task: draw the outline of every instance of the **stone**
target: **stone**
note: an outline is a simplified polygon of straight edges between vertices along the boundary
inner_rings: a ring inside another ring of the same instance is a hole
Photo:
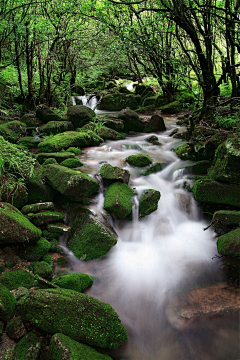
[[[28,333],[19,341],[14,349],[13,356],[13,360],[38,360],[39,358],[41,348],[41,344],[37,337],[35,333],[29,332],[31,333]]]
[[[25,184],[22,180],[22,182],[17,179],[13,177],[3,176],[0,180],[1,195],[1,199],[3,202],[10,203],[16,208],[20,208],[25,205],[28,201],[28,192]]]
[[[37,139],[33,137],[27,136],[25,137],[21,137],[17,142],[18,144],[23,146],[29,149],[37,148],[38,144],[42,141],[41,139]]]
[[[9,321],[13,316],[15,311],[16,303],[17,303],[14,297],[7,287],[5,287],[1,282],[0,285],[0,319],[2,319],[4,321]]]
[[[160,171],[164,168],[165,165],[160,163],[156,163],[152,164],[144,171],[142,175],[145,176],[147,176],[153,173],[156,173]]]
[[[148,120],[147,120],[143,130],[145,133],[158,132],[158,131],[161,132],[166,130],[166,128],[164,120],[162,117],[156,114],[155,114]]]
[[[152,87],[141,84],[135,84],[134,87],[136,96],[137,95],[142,95],[145,90],[148,89],[152,89],[150,88]]]
[[[42,126],[38,128],[40,134],[43,135],[49,135],[53,134],[53,135],[67,131],[72,131],[73,129],[73,124],[69,121],[49,121],[47,124]]]
[[[149,136],[147,139],[146,137],[146,141],[150,143],[154,143],[154,142],[158,141],[158,137],[154,135]]]
[[[65,216],[65,214],[61,212],[48,210],[47,211],[43,211],[38,213],[28,214],[28,218],[34,225],[39,226],[59,221],[64,220]]]
[[[131,94],[124,94],[117,91],[109,93],[105,94],[104,94],[98,107],[99,110],[118,111],[119,111],[128,107],[129,108],[135,111],[138,107],[138,103],[135,97],[135,95]]]
[[[14,290],[19,288],[20,287],[30,288],[38,284],[37,283],[33,274],[27,271],[20,269],[21,270],[16,270],[8,271],[0,275],[0,283],[2,284],[10,290]]]
[[[109,164],[104,164],[101,168],[100,170],[100,174],[102,178],[105,185],[109,185],[114,182],[122,182],[126,184],[128,184],[130,176],[130,175],[129,171],[118,167],[115,167]]]
[[[102,348],[114,349],[119,347],[127,340],[127,332],[121,323],[116,313],[111,306],[87,295],[78,293],[75,291],[64,289],[47,289],[33,291],[26,297],[19,300],[19,312],[23,320],[28,322],[33,326],[41,330],[50,334],[54,334],[58,332],[65,334],[75,340],[84,342],[90,345]]]
[[[35,114],[30,114],[30,113],[28,114],[24,114],[22,118],[21,117],[21,122],[24,123],[27,127],[31,127],[36,128],[41,125],[41,121],[37,118],[36,118]]]
[[[60,116],[58,115],[52,110],[47,106],[44,104],[40,104],[42,105],[38,105],[36,109],[36,116],[41,122],[46,124],[51,121],[60,121],[62,120]]]
[[[25,124],[19,121],[15,120],[16,121],[12,121],[5,123],[7,124],[1,124],[0,127],[0,134],[5,140],[10,142],[12,143],[16,143],[19,138],[25,135]]]
[[[35,244],[29,245],[23,248],[20,248],[19,251],[19,256],[30,262],[39,260],[46,254],[47,254],[51,247],[51,245],[49,241],[44,238],[40,238]]]
[[[229,232],[230,231],[239,226],[240,222],[240,211],[220,210],[214,213],[211,224],[215,231],[218,235],[222,235]]]
[[[60,165],[63,166],[64,166],[71,169],[74,168],[78,168],[84,165],[79,159],[80,158],[77,157],[73,158],[67,159],[61,162]]]
[[[240,255],[240,228],[238,228],[234,230],[219,237],[217,243],[217,247],[219,254],[226,256],[234,256],[239,257]]]
[[[53,272],[52,267],[51,265],[44,261],[39,261],[41,262],[37,262],[33,263],[33,271],[35,275],[38,275],[43,278],[49,280],[51,280],[53,276]]]
[[[54,203],[52,202],[41,202],[43,203],[29,204],[25,206],[21,209],[21,212],[25,215],[29,213],[36,213],[43,210],[52,210],[54,207]]]
[[[128,185],[118,182],[116,182],[109,186],[109,187],[106,193],[104,203],[104,209],[117,217],[115,218],[122,219],[126,217],[131,213],[132,209],[132,201],[131,201],[133,194],[133,190]]]
[[[95,112],[90,108],[86,106],[82,105],[77,105],[73,106],[70,106],[67,111],[67,115],[68,121],[70,121],[73,125],[74,129],[80,128],[85,125],[92,121],[96,116]]]
[[[125,138],[126,136],[125,134],[121,133],[118,132],[105,126],[103,126],[103,127],[99,129],[98,133],[100,137],[104,140],[120,140]]]
[[[53,200],[54,194],[54,190],[47,184],[46,183],[44,175],[44,167],[39,164],[37,164],[34,169],[34,171],[32,175],[29,179],[27,183],[28,193],[28,201],[29,203],[50,202]]]
[[[144,154],[140,154],[138,155],[133,155],[129,156],[126,160],[130,165],[138,167],[144,167],[149,165],[152,164],[152,158],[151,160],[150,156]]]
[[[56,190],[68,198],[73,201],[84,201],[99,191],[99,185],[97,181],[89,176],[79,171],[74,170],[58,165],[45,165],[45,176],[49,184]]]
[[[82,273],[73,273],[64,275],[61,276],[53,279],[52,281],[53,283],[61,288],[63,288],[76,291],[80,293],[82,292],[93,284],[93,278],[90,276],[86,274]]]
[[[183,168],[183,173],[184,175],[189,174],[199,175],[200,174],[207,174],[207,171],[210,167],[212,163],[208,160],[195,161],[191,161],[189,160],[188,162],[183,165],[182,170]]]
[[[81,149],[80,149],[76,147],[71,147],[67,149],[66,152],[69,152],[75,154],[76,156],[82,154],[82,153]]]
[[[124,124],[122,120],[118,119],[119,118],[115,115],[109,114],[106,114],[102,115],[98,115],[99,120],[105,124],[103,125],[118,132],[123,132],[124,130]]]
[[[57,163],[61,163],[63,161],[67,159],[75,158],[75,154],[68,152],[55,152],[53,153],[40,153],[36,155],[36,157],[37,161],[41,164],[43,164],[46,159],[53,158],[55,159]]]
[[[147,189],[149,190],[144,190],[139,199],[139,219],[140,219],[150,214],[158,209],[158,203],[160,199],[161,195],[159,191],[151,189]]]
[[[87,260],[94,259],[98,258],[108,253],[112,247],[117,243],[117,235],[111,227],[106,225],[96,217],[92,215],[90,211],[82,209],[81,213],[77,215],[72,225],[72,229],[71,233],[69,237],[68,247],[74,254],[74,255],[83,260]]]
[[[28,241],[29,242],[33,242],[39,240],[41,236],[41,231],[26,218],[21,212],[11,205],[7,203],[0,203],[0,244],[13,244],[20,243]]]
[[[66,225],[62,223],[55,223],[53,224],[48,224],[47,226],[47,230],[50,232],[54,233],[58,233],[60,235],[70,231],[71,229],[71,227]]]
[[[124,125],[124,130],[125,132],[134,131],[139,132],[143,131],[144,127],[144,123],[143,121],[136,112],[129,109],[124,109],[118,115],[118,119],[122,120]]]
[[[161,112],[165,114],[174,114],[180,112],[182,108],[182,106],[181,102],[176,100],[177,101],[174,101],[166,105],[162,106],[161,107]]]
[[[20,316],[13,318],[7,325],[5,330],[8,336],[12,339],[18,340],[22,338],[27,332],[26,328]]]
[[[148,96],[144,98],[142,103],[143,107],[149,106],[150,105],[154,105],[156,100],[156,96],[155,96]],[[151,95],[151,93],[149,94]]]
[[[109,360],[113,359],[109,356],[101,353],[92,348],[87,345],[78,342],[63,334],[57,333],[51,338],[50,345],[50,349],[49,360],[58,360],[62,359],[69,360],[74,360],[78,359],[85,360]]]

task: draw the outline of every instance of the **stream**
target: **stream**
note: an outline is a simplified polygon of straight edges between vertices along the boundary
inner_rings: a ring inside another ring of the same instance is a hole
[[[204,287],[225,281],[224,275],[220,268],[223,260],[213,257],[217,254],[216,239],[212,230],[203,231],[208,224],[202,219],[199,208],[192,195],[183,188],[184,176],[181,166],[185,163],[170,150],[177,140],[168,136],[175,127],[176,120],[175,116],[164,116],[167,131],[155,134],[162,146],[153,145],[145,140],[152,134],[138,134],[119,141],[108,141],[101,147],[86,148],[80,158],[85,165],[80,170],[92,175],[98,173],[102,165],[107,162],[114,166],[122,167],[131,173],[129,185],[135,190],[133,205],[133,221],[115,220],[108,216],[110,223],[118,235],[118,242],[107,255],[99,259],[85,262],[78,259],[68,251],[73,271],[86,273],[94,277],[94,284],[85,293],[110,304],[118,314],[129,335],[128,341],[119,349],[109,352],[110,356],[117,360],[236,360],[240,357],[238,344],[239,328],[238,315],[229,313],[202,318],[193,322],[185,320],[181,322],[172,309],[170,304],[183,292],[187,292],[198,287]],[[156,162],[165,163],[165,168],[160,172],[142,177],[142,169],[133,167],[124,162],[129,155],[146,153]],[[144,189],[154,189],[160,191],[161,195],[157,211],[138,221],[138,199]],[[102,190],[90,207],[94,213],[107,215],[103,208],[104,196]]]

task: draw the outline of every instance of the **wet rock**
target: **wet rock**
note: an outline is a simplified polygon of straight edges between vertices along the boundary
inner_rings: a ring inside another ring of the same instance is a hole
[[[118,119],[118,117],[114,115],[110,114],[107,114],[103,115],[98,115],[99,120],[103,122],[105,126],[118,132],[123,132],[124,130],[124,124],[122,120]]]
[[[129,109],[123,109],[118,116],[119,119],[123,121],[124,127],[124,131],[128,132],[130,131],[139,132],[143,131],[144,127],[144,123],[137,113]]]
[[[80,148],[75,147],[71,147],[67,149],[66,152],[69,152],[75,154],[76,156],[82,154],[82,152]]]
[[[217,243],[217,247],[219,254],[226,256],[240,256],[240,227],[235,230],[230,232],[223,235],[219,237]]]
[[[10,290],[14,290],[19,288],[20,287],[30,288],[33,286],[37,285],[37,282],[33,274],[27,271],[21,269],[19,270],[14,270],[6,272],[1,275],[0,276],[0,283]]]
[[[51,247],[51,245],[49,241],[44,238],[42,238],[35,243],[36,244],[29,245],[23,248],[20,248],[19,251],[19,256],[30,262],[39,260],[46,254],[47,254]]]
[[[90,276],[86,274],[82,273],[72,273],[70,274],[64,275],[56,278],[52,280],[53,283],[61,288],[72,290],[76,291],[80,293],[82,292],[93,284],[93,278]]]
[[[23,122],[27,127],[31,127],[36,128],[41,125],[41,121],[34,115],[36,114],[32,114],[31,113],[27,114],[24,114],[22,118],[21,117],[21,122]]]
[[[179,191],[174,193],[179,202],[180,208],[185,212],[189,214],[190,214],[191,210],[191,200],[190,195],[185,192]]]
[[[122,169],[118,167],[115,167],[109,164],[105,164],[101,167],[100,172],[100,174],[102,178],[105,185],[109,185],[114,182],[122,182],[126,184],[128,184],[130,176],[130,175],[129,171]]]
[[[41,234],[41,230],[40,230],[35,226],[18,210],[14,207],[7,203],[0,203],[0,244],[8,244],[21,243],[27,241],[32,242],[36,241],[40,238]]]
[[[159,191],[151,189],[147,189],[149,190],[144,190],[139,200],[139,219],[140,219],[150,214],[158,209],[158,203],[160,199],[161,195]]]
[[[49,360],[58,360],[62,359],[69,360],[81,359],[101,360],[109,360],[113,359],[108,355],[102,354],[87,345],[80,343],[61,333],[57,333],[51,338]]]
[[[93,130],[91,131],[97,132],[98,135],[104,140],[120,140],[125,138],[126,137],[125,134],[120,133],[114,130],[102,125],[99,123],[94,124],[95,123],[90,123],[81,128],[82,131]],[[99,124],[101,125],[99,126],[98,124]]]
[[[33,263],[33,271],[35,275],[38,275],[44,279],[49,280],[51,280],[53,276],[53,271],[52,267],[48,263],[44,261],[40,261],[40,262]]]
[[[1,283],[0,284],[0,319],[4,320],[2,321],[7,321],[11,319],[13,317],[15,310],[16,305],[16,301],[14,297],[11,293],[8,288]]]
[[[47,226],[47,230],[52,233],[58,233],[59,235],[60,237],[60,235],[70,231],[71,229],[71,227],[61,223],[56,223],[54,224],[48,224]]]
[[[150,143],[154,143],[154,142],[158,141],[158,137],[154,135],[149,136],[151,137],[146,138],[146,141]]]
[[[36,109],[36,116],[41,122],[46,124],[51,121],[60,121],[62,120],[60,116],[58,115],[52,110],[47,106],[43,104],[39,105],[38,105]]]
[[[79,171],[74,170],[58,165],[46,165],[45,168],[45,175],[48,182],[53,188],[68,198],[73,201],[84,201],[94,194],[98,192],[99,188],[99,185],[97,181],[89,176]]]
[[[165,114],[174,114],[180,112],[182,108],[182,105],[179,100],[178,102],[177,100],[175,101],[174,101],[166,105],[162,106],[161,107],[161,112]]]
[[[44,168],[39,164],[37,164],[34,169],[34,171],[27,183],[28,193],[28,202],[30,203],[43,201],[41,202],[51,202],[53,199],[54,195],[54,191],[47,183],[46,185],[44,174]]]
[[[104,209],[114,215],[119,219],[123,219],[124,218],[130,214],[132,210],[132,204],[131,199],[133,195],[133,191],[128,185],[121,183],[118,182],[111,184],[107,191],[105,197],[104,205]]]
[[[30,214],[27,216],[30,221],[37,226],[39,226],[50,223],[59,221],[64,220],[65,216],[65,214],[61,212],[54,211],[50,211],[43,211],[38,213]]]
[[[27,332],[26,328],[21,318],[22,317],[16,317],[10,321],[7,325],[6,328],[6,332],[8,336],[12,339],[18,340],[22,338]]]
[[[25,206],[21,209],[21,212],[26,215],[26,214],[31,213],[36,213],[43,210],[52,210],[54,207],[54,203],[52,202],[41,202],[43,203],[29,204]]]
[[[41,348],[41,344],[37,337],[35,333],[29,332],[31,333],[28,333],[19,341],[14,349],[13,355],[13,359],[16,360],[38,360],[39,358]]]
[[[166,129],[165,122],[164,124],[164,119],[160,116],[156,114],[155,114],[148,120],[147,120],[143,130],[146,133],[161,131],[165,131]]]
[[[196,174],[194,175],[203,174],[207,174],[207,170],[209,169],[211,165],[211,161],[207,160],[201,160],[203,161],[198,161],[196,162],[192,161],[188,161],[187,163],[183,165],[182,169],[184,170],[184,174]]]
[[[68,120],[73,124],[74,129],[80,128],[92,121],[96,116],[95,112],[93,110],[86,106],[82,105],[78,105],[74,106],[71,106],[68,108],[67,115]]]
[[[65,289],[49,289],[45,290],[36,290],[30,293],[28,297],[22,298],[19,302],[19,311],[23,319],[32,325],[48,333],[53,334],[60,332],[78,341],[82,341],[88,344],[102,348],[110,348],[114,349],[122,345],[127,338],[127,332],[121,323],[116,313],[111,306],[89,296]]]
[[[37,148],[38,144],[42,141],[39,139],[37,139],[33,137],[28,136],[26,137],[22,137],[16,142],[20,145],[24,145],[23,146],[29,149],[36,148]]]
[[[135,94],[138,95],[142,95],[144,92],[145,91],[148,89],[148,90],[152,90],[150,86],[148,86],[141,84],[138,84],[134,85],[135,90]]]
[[[15,120],[16,121],[12,121],[5,123],[7,124],[1,124],[0,127],[0,134],[5,140],[10,142],[12,143],[16,143],[19,138],[25,135],[25,124],[19,121]]]
[[[223,204],[240,207],[240,186],[236,184],[230,184],[232,185],[217,182],[209,179],[204,179],[200,180],[197,180],[194,185],[192,190],[194,195],[195,199],[200,202],[218,204]]]
[[[71,131],[73,130],[73,126],[72,122],[68,121],[49,121],[47,124],[40,127],[38,129],[41,135],[41,136],[47,134],[45,135],[49,135],[53,134],[53,135],[67,131]]]
[[[212,226],[218,235],[222,235],[227,233],[240,225],[240,211],[239,211],[219,210],[221,211],[216,211],[213,216],[212,222]]]
[[[135,95],[131,94],[127,94],[121,93],[117,91],[113,91],[115,92],[110,92],[106,94],[104,94],[100,103],[98,106],[98,109],[101,110],[115,111],[119,111],[128,107],[129,108],[133,110],[137,109],[138,107],[138,103],[135,97]]]
[[[117,243],[117,235],[111,227],[106,225],[98,219],[92,215],[90,211],[82,209],[81,213],[77,215],[72,225],[72,231],[69,240],[68,248],[73,251],[74,255],[81,259],[95,259],[107,254],[110,249]]]
[[[130,165],[138,167],[144,167],[149,165],[152,164],[152,160],[149,155],[141,154],[137,155],[133,155],[129,156],[126,160]]]
[[[158,163],[153,163],[155,164],[151,164],[143,173],[144,176],[147,176],[153,173],[156,173],[162,170],[165,166],[164,164]]]

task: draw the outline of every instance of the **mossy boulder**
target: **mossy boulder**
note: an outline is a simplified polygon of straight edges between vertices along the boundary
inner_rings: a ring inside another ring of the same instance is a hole
[[[223,235],[219,237],[217,243],[217,247],[219,254],[226,256],[235,256],[239,257],[240,255],[240,228],[235,229],[235,230]]]
[[[67,131],[71,131],[73,130],[73,126],[71,122],[69,121],[49,121],[47,124],[40,127],[39,126],[39,130],[40,134],[48,135],[52,134],[56,134],[61,133]]]
[[[99,110],[118,111],[119,111],[128,107],[133,110],[137,109],[138,107],[138,103],[135,97],[135,95],[131,94],[124,94],[117,91],[109,93],[103,95],[102,99],[98,107]]]
[[[43,211],[38,213],[28,214],[28,218],[34,225],[39,226],[59,221],[64,220],[65,216],[65,214],[61,212],[48,210],[47,211]]]
[[[97,181],[89,176],[79,171],[74,170],[58,165],[46,165],[45,168],[45,175],[48,182],[53,188],[68,198],[73,201],[83,201],[99,191],[99,185]]]
[[[76,291],[80,293],[92,285],[93,281],[92,277],[86,274],[82,273],[72,273],[70,274],[64,275],[56,278],[52,280],[53,283],[61,288],[69,289],[72,290]]]
[[[46,159],[53,158],[59,163],[67,159],[74,158],[75,158],[75,154],[68,152],[56,152],[52,153],[40,153],[36,155],[36,158],[39,163],[42,164]]]
[[[17,303],[14,297],[7,287],[5,287],[1,282],[0,285],[0,319],[2,319],[4,321],[9,321],[13,316],[15,311],[16,303]]]
[[[43,162],[42,166],[43,165],[54,164],[58,164],[58,163],[55,158],[51,158],[51,157],[47,159]]]
[[[212,221],[212,225],[215,231],[218,235],[222,235],[226,233],[239,226],[240,224],[240,211],[220,210],[214,213]]]
[[[20,339],[27,333],[26,328],[20,316],[13,318],[7,325],[5,330],[8,336],[12,339],[18,340]]]
[[[66,149],[70,147],[81,147],[94,146],[99,145],[102,141],[103,143],[103,139],[98,136],[98,135],[91,131],[81,132],[68,131],[68,132],[61,133],[47,139],[39,144],[38,147],[40,152],[46,152],[48,153],[60,151]]]
[[[117,236],[111,227],[106,225],[97,218],[92,215],[89,211],[83,209],[79,215],[75,219],[72,225],[72,230],[69,239],[68,248],[79,258],[84,260],[95,259],[100,257],[108,253],[112,247],[117,243]]]
[[[25,205],[28,201],[28,192],[25,184],[17,179],[12,177],[4,176],[0,179],[1,197],[1,201],[11,203],[14,207],[19,208],[20,208]]]
[[[51,247],[51,245],[49,241],[44,238],[42,238],[36,242],[36,244],[29,245],[23,248],[20,248],[19,253],[19,255],[25,259],[26,260],[31,262],[40,260],[45,254],[47,254]]]
[[[27,127],[31,127],[36,128],[40,126],[41,125],[41,121],[34,115],[36,114],[30,113],[28,114],[24,114],[21,119],[21,122],[24,123]]]
[[[25,124],[19,121],[15,120],[13,121],[11,121],[5,124],[1,124],[0,127],[0,135],[4,137],[4,139],[12,143],[16,143],[19,138],[25,135]]]
[[[41,344],[37,337],[38,336],[34,333],[30,332],[31,333],[28,333],[19,341],[14,349],[13,356],[13,360],[38,360],[39,358],[41,348]]]
[[[106,193],[104,203],[104,209],[106,210],[117,217],[118,219],[122,219],[126,217],[131,213],[132,209],[132,201],[131,201],[133,194],[133,190],[127,184],[119,183],[121,182],[116,182],[109,186],[109,187]]]
[[[54,233],[58,233],[60,235],[67,232],[71,230],[71,227],[66,225],[62,223],[55,223],[51,224],[48,224],[47,227],[48,231]]]
[[[126,160],[130,165],[138,167],[144,167],[149,165],[152,164],[152,160],[149,155],[144,154],[141,154],[137,155],[133,155],[129,156]]]
[[[122,134],[124,133],[120,133],[116,131],[105,126],[103,126],[98,132],[99,136],[104,140],[120,140],[125,138],[127,136]]]
[[[90,108],[86,106],[82,105],[78,105],[74,106],[70,106],[67,111],[67,117],[69,121],[73,124],[74,129],[80,128],[92,121],[96,116],[95,112]]]
[[[145,170],[144,171],[142,174],[142,175],[147,176],[151,174],[156,173],[160,171],[164,168],[165,165],[161,163],[155,163],[153,164],[152,164]]]
[[[111,306],[98,300],[84,294],[81,294],[71,290],[61,289],[49,289],[45,290],[37,290],[33,291],[27,296],[19,300],[19,311],[24,321],[28,321],[32,325],[48,333],[53,334],[60,332],[78,341],[82,341],[90,345],[102,348],[109,348],[114,349],[119,347],[127,340],[127,332],[121,323],[116,313]]]
[[[26,241],[33,242],[39,240],[41,236],[41,231],[26,218],[21,212],[11,205],[7,203],[0,203],[0,244],[8,244],[21,243]]]
[[[124,126],[124,130],[125,132],[134,131],[139,132],[143,131],[144,127],[144,123],[137,113],[136,112],[129,109],[124,109],[118,114],[118,118],[123,121]]]
[[[27,205],[22,208],[21,211],[24,214],[32,213],[36,213],[43,210],[52,210],[54,207],[54,203],[52,202],[41,202],[43,203],[29,204]]]
[[[74,360],[78,359],[85,360],[110,360],[113,359],[109,356],[101,353],[92,348],[87,345],[80,343],[61,333],[56,333],[51,339],[50,343],[50,347],[49,360]]]
[[[44,261],[39,261],[41,262],[35,262],[33,265],[33,271],[35,275],[38,275],[43,278],[49,280],[51,280],[53,276],[53,272],[52,267],[51,265]]]
[[[73,168],[77,168],[83,166],[83,164],[79,159],[78,157],[74,157],[74,158],[67,159],[61,162],[60,165],[63,166],[64,166],[71,169]]]
[[[177,101],[174,101],[168,104],[161,107],[161,112],[165,114],[174,114],[180,112],[182,109],[182,105],[180,101],[176,100]]]
[[[38,105],[36,109],[36,116],[41,122],[46,124],[51,121],[60,121],[62,120],[60,116],[58,115],[52,110],[47,106],[43,104],[39,105]]]
[[[149,190],[144,190],[140,197],[139,202],[139,218],[142,218],[150,214],[158,209],[158,203],[160,199],[161,195],[159,191],[151,189],[147,189]]]
[[[187,174],[195,174],[193,175],[207,174],[207,172],[211,165],[212,164],[211,161],[207,160],[203,160],[199,161],[186,161],[188,162],[184,164],[182,168],[183,170],[184,175]]]
[[[144,98],[142,103],[143,107],[149,106],[150,105],[154,105],[156,100],[157,96],[148,96]],[[152,94],[150,93],[149,93],[150,95]]]
[[[69,152],[75,154],[76,156],[82,154],[82,153],[81,149],[80,149],[76,147],[71,147],[67,149],[66,148],[66,152]]]
[[[100,174],[102,178],[105,185],[109,185],[113,183],[114,182],[122,182],[126,184],[128,184],[130,176],[130,175],[129,171],[118,167],[115,167],[109,164],[104,164],[101,168],[100,170]]]
[[[44,167],[39,164],[37,164],[34,168],[34,170],[32,174],[27,183],[28,193],[28,202],[31,203],[37,203],[41,201],[44,202],[50,202],[52,201],[54,196],[54,192],[52,188],[47,184],[46,183],[44,173]]]
[[[29,149],[37,148],[38,144],[42,141],[39,139],[37,139],[33,137],[27,136],[25,137],[21,137],[17,142],[18,144],[23,146]]]
[[[165,123],[163,118],[160,116],[156,114],[152,116],[151,117],[150,119],[146,121],[143,131],[146,133],[156,132],[161,131],[159,132],[167,130],[166,129]]]
[[[104,126],[105,126],[118,132],[123,132],[124,130],[124,124],[122,120],[118,119],[117,115],[109,114],[105,114],[103,115],[98,115],[98,118],[100,122],[104,122]]]
[[[240,183],[240,137],[237,138],[230,138],[225,142],[218,147],[216,151],[213,164],[211,168],[208,173],[210,177],[218,181],[229,182],[233,182]]]
[[[32,287],[37,285],[37,282],[33,274],[27,271],[20,269],[21,270],[16,270],[8,271],[0,275],[0,283],[2,284],[10,290],[18,289],[20,287],[24,287],[28,289]]]
[[[196,181],[192,189],[194,196],[197,201],[205,203],[220,204],[228,205],[233,206],[240,207],[240,185],[235,184],[231,184],[231,185],[218,182],[214,181],[210,179],[202,179]]]

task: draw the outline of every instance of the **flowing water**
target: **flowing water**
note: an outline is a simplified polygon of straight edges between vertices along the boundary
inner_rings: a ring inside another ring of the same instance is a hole
[[[114,359],[123,360],[213,360],[236,360],[238,349],[238,318],[233,314],[217,316],[196,322],[180,324],[168,308],[172,300],[184,291],[189,291],[195,287],[204,286],[223,280],[220,269],[221,260],[212,258],[217,254],[216,241],[212,230],[203,231],[208,224],[202,220],[196,203],[189,192],[183,189],[183,172],[179,170],[184,162],[178,159],[171,149],[175,140],[168,136],[174,127],[175,121],[174,117],[166,117],[167,132],[156,134],[161,146],[152,145],[145,140],[152,134],[139,134],[120,141],[110,141],[98,148],[87,148],[81,159],[86,165],[80,169],[92,175],[97,173],[104,162],[129,170],[131,174],[129,185],[134,188],[135,194],[133,201],[133,221],[109,219],[118,235],[118,242],[107,255],[97,260],[85,262],[77,259],[71,254],[73,271],[84,272],[94,277],[94,284],[86,293],[112,305],[129,333],[129,339],[122,347],[110,353]],[[147,153],[156,162],[165,163],[165,168],[160,172],[142,177],[142,170],[125,164],[125,159],[131,154]],[[138,221],[138,198],[145,189],[159,190],[161,194],[158,210]],[[95,213],[104,213],[103,206],[104,197],[102,190],[91,207]]]

